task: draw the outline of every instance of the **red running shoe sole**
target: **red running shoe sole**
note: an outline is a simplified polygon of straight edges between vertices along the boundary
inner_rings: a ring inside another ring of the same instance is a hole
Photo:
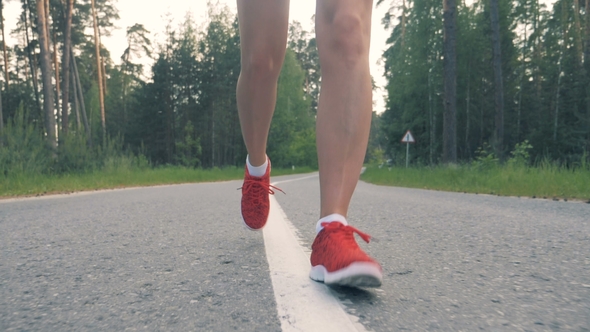
[[[310,278],[315,281],[322,282],[327,285],[333,285],[353,287],[380,287],[382,284],[382,271],[378,264],[370,262],[354,262],[348,266],[339,270],[332,272],[328,272],[326,268],[322,265],[313,266],[310,273]]]

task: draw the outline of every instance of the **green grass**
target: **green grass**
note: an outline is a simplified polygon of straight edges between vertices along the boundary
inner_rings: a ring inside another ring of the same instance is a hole
[[[368,167],[366,172],[360,177],[365,181],[382,185],[498,195],[586,200],[590,200],[590,169],[584,168],[570,169],[547,164],[537,167],[493,166],[482,170],[472,166],[404,168],[398,167],[389,168]],[[38,195],[117,188],[171,184],[235,180],[243,178],[243,169],[234,167],[221,169],[193,169],[169,166],[170,167],[136,169],[125,167],[111,168],[107,170],[76,174],[55,175],[33,174],[24,174],[0,178],[0,197],[34,196]],[[311,168],[299,168],[295,170],[287,169],[273,169],[273,176],[312,172]]]
[[[243,169],[234,167],[221,169],[193,169],[169,166],[157,168],[135,169],[123,168],[112,170],[107,170],[78,174],[51,175],[37,174],[24,174],[5,177],[0,177],[0,197],[7,197],[30,196],[96,190],[143,186],[203,182],[212,182],[234,180],[243,178]],[[273,168],[272,176],[312,172],[311,168],[302,167],[294,170]]]
[[[362,176],[363,180],[374,184],[449,191],[488,194],[508,196],[524,196],[540,198],[558,198],[563,199],[590,200],[590,169],[586,168],[569,169],[552,165],[543,165],[538,167],[496,166],[485,169],[478,169],[471,166],[405,168],[396,167],[389,168],[368,167],[366,171]]]

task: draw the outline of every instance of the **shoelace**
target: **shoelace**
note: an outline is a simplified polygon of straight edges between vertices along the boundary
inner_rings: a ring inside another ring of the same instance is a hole
[[[356,233],[367,243],[369,243],[372,237],[369,235],[360,231],[354,227],[347,225],[343,225],[342,223],[338,222],[322,222],[321,224],[324,228],[325,229],[329,231],[338,231],[343,232],[347,236],[352,236],[353,238],[353,234]]]
[[[283,190],[275,186],[268,184],[264,182],[250,179],[245,179],[242,187],[238,188],[238,190],[244,189],[247,194],[252,191],[254,195],[258,195],[265,192],[269,194],[274,195],[275,193],[274,189],[286,194]]]

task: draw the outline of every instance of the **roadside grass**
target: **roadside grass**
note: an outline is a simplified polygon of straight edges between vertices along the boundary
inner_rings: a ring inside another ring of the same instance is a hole
[[[243,179],[244,169],[235,167],[204,169],[196,169],[172,166],[153,168],[135,168],[120,167],[84,173],[71,173],[60,175],[51,175],[35,173],[31,174],[25,173],[7,176],[0,176],[0,198],[24,196],[33,196],[95,190],[131,187],[203,182],[214,182]],[[314,170],[308,167],[301,167],[294,170],[273,168],[272,176],[295,174],[313,172]]]
[[[582,167],[571,169],[549,164],[542,164],[537,167],[532,167],[508,165],[480,168],[469,165],[446,167],[428,167],[408,168],[396,167],[390,168],[384,167],[380,169],[376,166],[367,168],[361,179],[371,183],[382,185],[471,193],[475,193],[508,196],[524,196],[536,198],[565,199],[583,200],[590,202],[590,168]]]

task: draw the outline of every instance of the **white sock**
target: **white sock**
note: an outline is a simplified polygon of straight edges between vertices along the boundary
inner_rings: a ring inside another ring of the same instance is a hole
[[[339,222],[343,224],[344,225],[348,225],[347,221],[345,217],[339,214],[332,214],[325,217],[321,218],[318,222],[316,226],[316,234],[320,232],[323,228],[322,223],[327,222]]]
[[[267,170],[269,162],[267,157],[265,163],[259,166],[252,166],[249,160],[249,156],[248,155],[246,163],[248,170],[248,171],[251,176],[260,177],[264,176]]]

